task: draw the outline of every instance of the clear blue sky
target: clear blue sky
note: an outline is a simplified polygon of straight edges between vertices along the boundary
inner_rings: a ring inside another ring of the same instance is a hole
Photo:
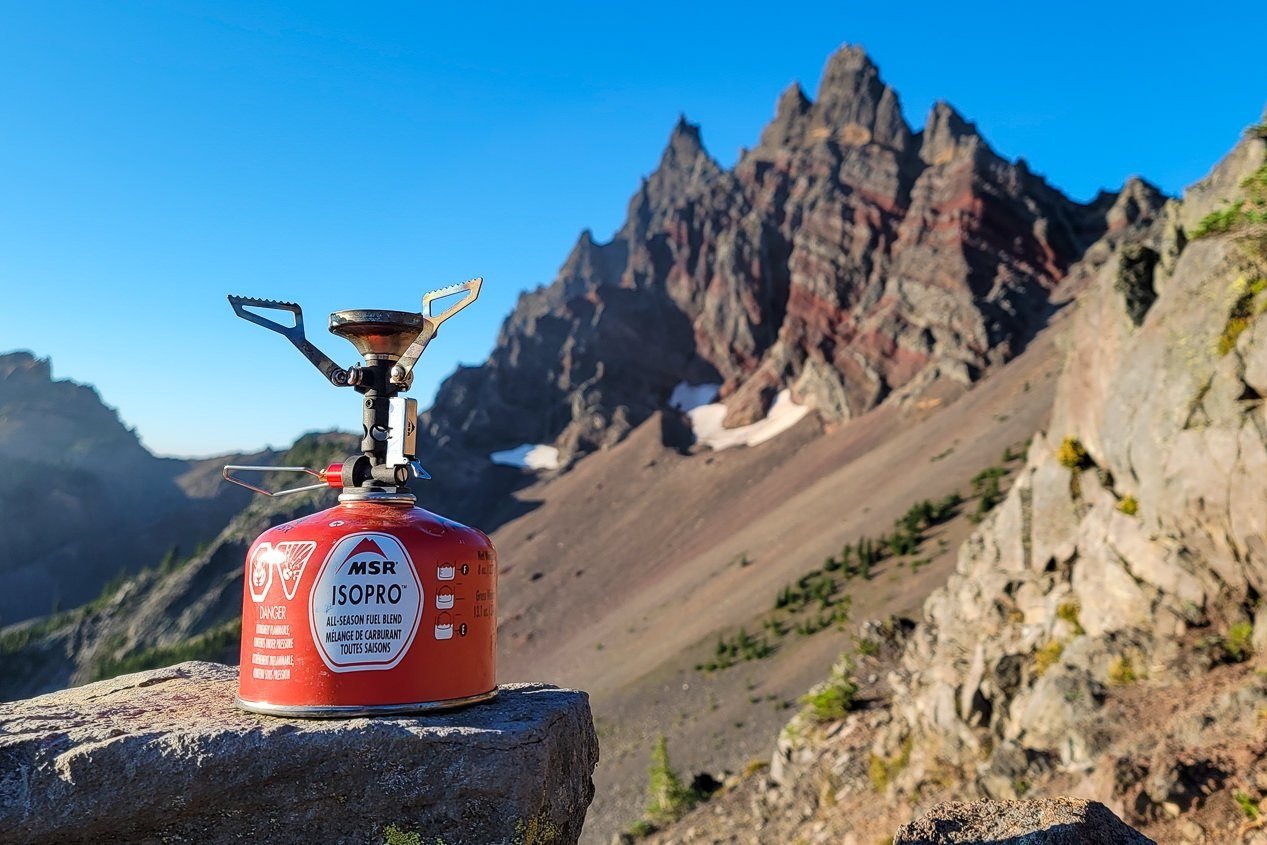
[[[1267,103],[1262,47],[1267,3],[906,3],[764,4],[656,2],[633,4],[14,2],[0,4],[0,350],[26,348],[53,359],[55,375],[91,383],[159,453],[195,454],[287,443],[304,430],[355,425],[358,411],[348,392],[331,389],[282,339],[232,317],[225,293],[298,300],[306,309],[311,336],[345,366],[355,360],[352,348],[323,330],[328,311],[350,307],[414,308],[422,291],[483,273],[487,281],[483,300],[447,326],[421,363],[414,393],[425,406],[455,363],[482,361],[519,290],[549,282],[583,227],[605,238],[620,224],[629,195],[655,163],[679,112],[701,124],[705,144],[726,165],[757,138],[781,89],[796,79],[812,93],[827,55],[844,41],[868,48],[917,127],[935,98],[952,101],[1004,155],[1021,157],[1079,199],[1137,172],[1173,193],[1205,173]]]

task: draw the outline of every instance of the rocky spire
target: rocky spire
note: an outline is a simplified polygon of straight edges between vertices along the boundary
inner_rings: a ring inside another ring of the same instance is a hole
[[[652,194],[658,200],[680,199],[690,189],[720,174],[722,170],[707,152],[702,143],[699,125],[688,122],[685,115],[681,115],[674,127],[657,168],[647,181]]]
[[[10,353],[0,354],[0,382],[10,378],[43,383],[51,382],[51,364],[49,358],[38,358],[28,351],[24,350],[19,350]]]
[[[967,121],[946,101],[937,101],[931,109],[923,130],[920,154],[921,159],[931,165],[941,164],[955,157],[959,151],[975,146],[982,141],[974,124]]]
[[[799,83],[792,83],[780,96],[777,102],[775,116],[762,132],[760,146],[764,148],[773,149],[798,146],[802,144],[808,127],[812,104]]]
[[[656,170],[643,181],[638,192],[631,201],[627,220],[621,234],[630,235],[643,230],[702,186],[722,174],[722,170],[705,149],[702,143],[699,125],[690,123],[683,114],[675,124]]]
[[[853,144],[873,142],[901,150],[907,149],[911,139],[911,132],[902,115],[898,96],[880,78],[878,69],[861,47],[845,44],[828,61],[822,77],[814,110],[816,126],[825,128],[843,142]]]
[[[1116,195],[1106,217],[1109,230],[1115,231],[1148,219],[1156,217],[1161,211],[1167,199],[1164,193],[1154,185],[1137,176],[1130,176]]]

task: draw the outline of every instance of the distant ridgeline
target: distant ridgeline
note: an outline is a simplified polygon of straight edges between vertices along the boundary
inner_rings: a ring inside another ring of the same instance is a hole
[[[6,529],[0,533],[0,626],[91,600],[111,578],[159,564],[168,554],[192,554],[196,546],[213,538],[248,499],[240,490],[221,488],[214,468],[218,461],[188,461],[154,457],[91,387],[52,378],[50,362],[24,351],[0,355],[0,455],[5,465],[5,483],[0,490],[0,506]],[[269,460],[269,455],[255,455],[252,459]]]

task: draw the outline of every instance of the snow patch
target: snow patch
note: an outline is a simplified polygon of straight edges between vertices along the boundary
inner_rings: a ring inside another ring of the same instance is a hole
[[[721,386],[717,384],[710,384],[690,385],[685,382],[680,382],[674,389],[668,401],[671,407],[683,412],[689,412],[712,402],[716,397]]]
[[[550,470],[557,469],[559,465],[559,453],[556,447],[543,444],[524,444],[511,449],[494,452],[489,455],[491,461],[496,464],[534,470]]]
[[[697,443],[719,450],[740,446],[754,446],[767,441],[792,427],[810,412],[810,405],[798,405],[791,398],[790,390],[786,389],[780,391],[765,418],[749,425],[728,429],[722,427],[727,411],[726,405],[720,403],[706,404],[687,411]]]

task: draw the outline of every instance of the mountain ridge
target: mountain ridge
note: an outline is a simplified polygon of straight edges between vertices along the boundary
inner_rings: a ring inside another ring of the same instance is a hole
[[[553,283],[521,294],[485,364],[461,368],[442,383],[423,421],[442,462],[450,461],[456,476],[487,484],[490,470],[480,464],[489,452],[535,443],[558,446],[563,464],[610,446],[660,409],[678,383],[718,383],[728,427],[759,421],[782,388],[832,423],[856,416],[894,395],[915,396],[939,381],[966,386],[1019,351],[1051,314],[1051,293],[1087,247],[1112,226],[1153,216],[1165,197],[1141,179],[1128,182],[1131,204],[1106,191],[1085,205],[1069,199],[1024,164],[1002,159],[950,104],[937,102],[918,132],[906,124],[898,98],[863,50],[846,45],[829,59],[814,101],[796,83],[782,93],[757,145],[726,170],[707,152],[698,126],[679,117],[657,165],[630,198],[625,221],[606,243],[583,230]]]
[[[154,457],[92,386],[53,377],[51,361],[24,350],[0,354],[0,458],[5,461],[8,482],[0,493],[0,509],[5,515],[6,530],[0,537],[0,621],[5,624],[89,601],[111,579],[155,564],[179,546],[189,553],[200,543],[209,541],[250,496],[244,491],[224,487],[208,479],[219,463],[245,461],[268,463],[276,454],[269,452],[195,460]]]

